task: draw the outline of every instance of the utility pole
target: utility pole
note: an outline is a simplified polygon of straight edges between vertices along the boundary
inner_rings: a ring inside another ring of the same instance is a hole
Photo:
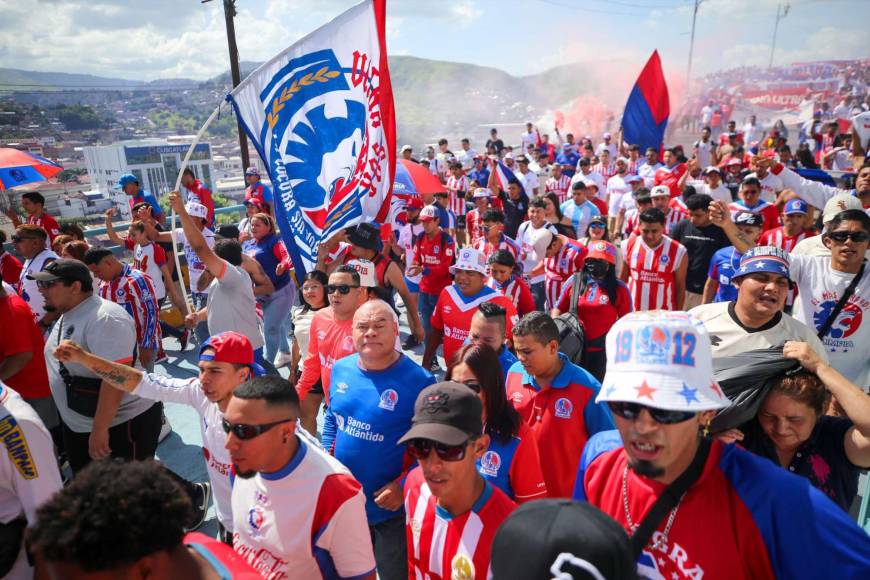
[[[768,68],[772,68],[773,64],[779,23],[787,15],[790,8],[789,4],[785,4],[779,3],[777,7],[777,11],[771,46],[769,62]]]
[[[234,27],[234,18],[236,15],[235,4],[236,0],[223,0],[226,27],[229,53],[231,76],[233,88],[237,87],[241,83],[239,60]],[[247,138],[241,122],[237,119],[239,141],[242,165],[245,169],[250,166]],[[201,0],[201,3],[206,3],[212,0]]]
[[[699,6],[703,0],[694,0],[694,5],[692,23],[690,37],[690,43],[686,79],[686,91],[687,99],[690,92],[691,86],[691,72],[692,66],[695,35],[696,22]]]

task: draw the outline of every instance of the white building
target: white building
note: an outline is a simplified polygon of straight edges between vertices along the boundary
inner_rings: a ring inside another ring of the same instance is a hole
[[[90,176],[92,185],[105,194],[118,195],[117,183],[120,176],[126,173],[132,173],[138,177],[140,185],[146,190],[159,197],[169,192],[174,188],[183,159],[190,144],[173,144],[166,140],[158,139],[130,140],[104,146],[84,147],[83,152],[87,171]],[[206,143],[198,143],[188,165],[197,177],[212,190],[215,179],[210,145]]]

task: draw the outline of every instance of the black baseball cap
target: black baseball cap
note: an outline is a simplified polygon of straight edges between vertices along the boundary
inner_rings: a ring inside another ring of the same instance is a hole
[[[370,223],[361,223],[349,233],[348,240],[353,244],[369,250],[377,250],[380,242],[380,232],[377,225]]]
[[[764,223],[764,218],[759,214],[746,211],[741,211],[736,214],[734,219],[735,225],[745,225],[758,227],[762,227]]]
[[[75,281],[79,281],[83,283],[92,283],[93,279],[89,269],[83,262],[72,259],[59,259],[47,264],[42,271],[31,274],[27,274],[26,279],[47,282],[49,281],[62,280],[70,282]]]
[[[398,441],[399,445],[414,439],[426,439],[452,446],[460,445],[483,433],[482,404],[477,394],[464,384],[448,381],[429,386],[420,393],[416,401],[411,429]]]
[[[601,578],[609,580],[633,580],[637,578],[635,561],[627,534],[617,522],[589,503],[562,499],[543,499],[521,505],[501,524],[494,537],[491,554],[492,571],[494,580],[524,580],[532,578],[571,578],[575,580]]]

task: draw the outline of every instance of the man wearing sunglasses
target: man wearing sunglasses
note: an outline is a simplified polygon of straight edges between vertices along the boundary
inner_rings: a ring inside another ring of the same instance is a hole
[[[263,369],[255,363],[254,352],[248,339],[237,332],[225,332],[211,337],[200,347],[199,378],[177,379],[154,374],[147,374],[137,369],[110,361],[85,351],[73,341],[63,341],[54,351],[54,357],[65,364],[78,364],[99,376],[108,384],[118,390],[151,400],[177,403],[193,407],[200,416],[200,427],[209,478],[213,489],[220,536],[225,542],[231,544],[233,529],[230,474],[231,464],[229,453],[225,448],[226,436],[222,426],[223,414],[234,390],[253,376],[263,375]],[[183,485],[193,501],[201,524],[208,506],[209,488],[202,484],[191,484],[181,480]]]
[[[476,393],[462,383],[441,382],[424,389],[416,400],[412,426],[399,441],[420,464],[405,480],[405,501],[408,571],[410,578],[491,578],[490,551],[495,532],[516,506],[503,492],[482,478],[477,470],[476,461],[482,457],[489,445],[489,436],[483,433],[482,404]]]
[[[320,405],[325,398],[328,405],[329,397],[331,369],[336,361],[355,352],[352,334],[352,325],[355,312],[367,299],[367,289],[360,286],[360,274],[352,265],[341,265],[329,277],[326,289],[329,306],[316,312],[311,323],[308,355],[303,361],[301,377],[295,387],[301,402],[301,416],[300,420],[302,427],[315,436],[317,432],[316,419]],[[323,392],[316,392],[312,390],[318,381],[321,381]]]
[[[26,224],[18,227],[11,239],[16,253],[25,259],[16,288],[19,294],[30,307],[38,324],[45,334],[58,317],[57,313],[46,310],[44,300],[38,289],[36,281],[29,276],[43,271],[46,266],[59,258],[52,250],[46,247],[47,232],[39,226]]]
[[[227,434],[226,443],[233,464],[232,507],[234,526],[233,543],[235,550],[266,578],[354,578],[374,580],[376,575],[371,538],[365,511],[365,496],[361,487],[346,467],[307,438],[296,434],[296,424],[300,409],[298,396],[290,383],[280,377],[266,376],[252,379],[235,389],[224,413],[223,428]]]
[[[617,322],[607,336],[608,369],[597,400],[611,406],[623,446],[598,454],[578,475],[574,498],[587,500],[620,523],[634,537],[659,497],[687,471],[692,475],[688,487],[656,521],[636,564],[643,577],[800,578],[862,578],[870,565],[870,538],[837,506],[804,480],[734,445],[708,440],[707,429],[716,411],[730,404],[713,378],[710,339],[704,326],[688,313],[657,311],[631,313]]]
[[[831,252],[831,257],[792,255],[790,276],[799,288],[794,307],[794,317],[817,332],[825,325],[847,288],[857,277],[857,283],[852,294],[836,316],[825,335],[820,337],[832,365],[851,381],[866,391],[870,386],[870,359],[867,355],[870,342],[870,270],[865,254],[870,246],[870,217],[859,208],[839,212],[826,226],[821,240]]]
[[[352,334],[356,353],[337,361],[332,370],[330,403],[325,416],[322,442],[324,447],[348,468],[362,485],[366,496],[366,512],[373,541],[379,577],[383,580],[407,578],[408,571],[405,544],[405,523],[402,508],[403,495],[401,481],[410,463],[403,447],[398,446],[398,440],[410,427],[418,394],[425,388],[435,382],[433,376],[395,347],[400,332],[395,314],[386,302],[375,299],[367,302],[355,312]]]

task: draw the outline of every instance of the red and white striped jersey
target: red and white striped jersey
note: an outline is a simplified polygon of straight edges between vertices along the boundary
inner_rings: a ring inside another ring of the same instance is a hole
[[[592,171],[600,174],[604,179],[605,184],[616,172],[615,163],[612,162],[606,165],[602,161],[592,166]]]
[[[484,579],[492,577],[490,562],[491,546],[497,529],[517,506],[499,489],[487,482],[483,492],[470,511],[454,517],[438,505],[437,501],[426,483],[420,468],[416,468],[407,477],[404,488],[409,578],[420,580],[438,580],[456,578],[471,578]]]
[[[153,284],[150,277],[138,270],[133,269],[129,264],[125,264],[119,277],[113,280],[101,282],[98,291],[99,296],[105,300],[116,303],[124,307],[134,320],[137,337],[137,344],[140,348],[155,349],[159,346],[160,342],[159,310]]]
[[[518,316],[521,318],[526,314],[535,310],[534,299],[528,285],[520,275],[515,274],[504,284],[499,284],[492,276],[488,277],[486,284],[490,288],[511,300],[516,307]]]
[[[582,269],[588,251],[585,247],[564,242],[562,247],[556,255],[544,260],[545,280],[545,288],[547,299],[547,310],[557,307],[564,283],[576,272]]]
[[[623,234],[627,237],[633,234],[639,234],[638,228],[639,224],[639,215],[640,213],[635,207],[626,211],[624,219],[623,230]]]
[[[640,157],[634,160],[628,159],[627,168],[627,175],[637,175],[639,165],[645,161],[645,159]]]
[[[667,236],[663,236],[662,242],[655,248],[649,248],[642,240],[641,236],[635,236],[623,242],[623,253],[629,272],[629,286],[636,311],[643,311],[660,309],[675,310],[675,275],[686,255],[686,249],[683,245]]]
[[[562,174],[559,178],[551,177],[545,181],[545,193],[552,192],[556,193],[560,203],[566,201],[569,196],[569,190],[571,182],[571,178],[564,174]]]
[[[473,244],[473,248],[484,254],[487,262],[492,254],[499,250],[506,250],[510,252],[518,263],[520,259],[521,247],[519,243],[502,233],[498,244],[491,244],[485,237],[478,240]]]
[[[666,214],[665,231],[668,235],[675,225],[684,219],[688,218],[688,213],[683,211],[677,207],[669,207],[668,211]]]
[[[476,208],[470,211],[469,211],[466,217],[466,229],[468,233],[471,245],[474,246],[484,237],[482,215],[479,210]]]
[[[451,175],[446,179],[446,187],[449,193],[449,209],[454,212],[457,216],[463,216],[467,214],[464,196],[469,188],[468,181],[465,175],[458,178]],[[457,192],[462,196],[458,197]]]
[[[133,268],[142,272],[149,276],[154,287],[155,293],[158,301],[162,300],[166,295],[166,289],[161,268],[167,263],[167,257],[162,247],[155,242],[152,242],[144,246],[133,243],[128,237],[125,241],[125,247],[133,252]]]

